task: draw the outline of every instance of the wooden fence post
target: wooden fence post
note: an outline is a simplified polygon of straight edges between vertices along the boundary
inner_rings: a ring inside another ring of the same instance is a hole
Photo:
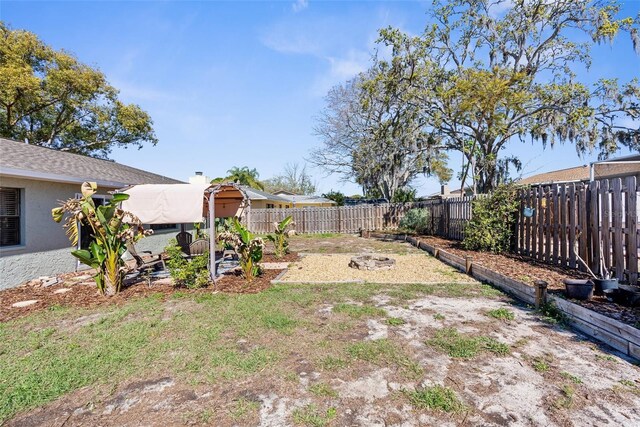
[[[473,257],[471,256],[466,256],[465,259],[465,271],[468,275],[472,274],[472,267]]]
[[[547,298],[547,289],[548,283],[542,280],[535,281],[536,293],[535,306],[538,310],[542,305],[546,304]]]

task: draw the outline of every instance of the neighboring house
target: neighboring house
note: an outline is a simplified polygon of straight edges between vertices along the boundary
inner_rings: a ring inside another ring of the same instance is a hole
[[[247,194],[250,200],[250,205],[252,209],[275,208],[290,208],[294,206],[291,201],[279,196],[270,193],[246,186],[242,186],[242,188]]]
[[[312,195],[297,195],[293,193],[286,191],[278,191],[273,194],[279,197],[284,199],[290,203],[292,207],[298,208],[303,207],[330,207],[338,205],[336,202],[326,198],[318,196]]]
[[[59,205],[60,201],[79,196],[81,183],[85,181],[95,181],[99,187],[94,199],[98,204],[111,197],[109,192],[131,185],[140,184],[164,184],[183,183],[177,180],[113,162],[84,156],[0,138],[0,289],[17,285],[25,281],[42,276],[74,271],[79,267],[75,259],[70,253],[70,243],[61,224],[55,223],[51,216],[51,209]],[[177,232],[177,225],[150,226],[156,231],[154,235],[140,241],[136,246],[141,250],[159,251],[166,245],[169,235]]]
[[[450,190],[448,185],[444,184],[446,185],[441,185],[441,191],[438,193],[434,193],[428,196],[420,197],[421,200],[440,199],[456,198],[464,196],[473,196],[473,189],[469,187],[465,187],[465,193],[463,196],[461,189]]]
[[[530,185],[581,182],[589,182],[592,178],[596,180],[601,179],[624,178],[630,176],[636,176],[640,181],[640,155],[633,155],[605,161],[595,162],[590,165],[585,165],[538,174],[517,181],[518,184]]]

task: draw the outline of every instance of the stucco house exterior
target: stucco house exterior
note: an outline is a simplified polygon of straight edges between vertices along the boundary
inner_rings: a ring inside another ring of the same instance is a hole
[[[81,182],[94,180],[99,187],[95,198],[97,202],[111,197],[109,192],[131,185],[140,184],[175,184],[181,181],[113,162],[55,150],[6,139],[0,138],[0,289],[15,286],[25,281],[38,277],[74,271],[81,268],[71,253],[70,244],[61,225],[52,220],[51,211],[59,202],[79,195]],[[177,225],[151,226],[155,231],[154,235],[142,240],[136,245],[139,250],[161,251],[170,237],[177,233]]]

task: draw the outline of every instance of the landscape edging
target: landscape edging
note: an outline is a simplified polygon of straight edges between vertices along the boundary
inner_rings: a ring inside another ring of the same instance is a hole
[[[559,310],[566,316],[569,325],[586,335],[599,341],[603,342],[630,357],[640,360],[640,330],[609,317],[600,314],[586,308],[554,295],[547,295],[547,300],[554,303]],[[483,282],[489,283],[518,299],[528,304],[535,304],[536,289],[524,283],[517,281],[480,265],[474,265],[472,259],[468,260],[423,242],[412,236],[370,232],[368,237],[389,240],[400,240],[405,241],[429,253],[443,262]]]

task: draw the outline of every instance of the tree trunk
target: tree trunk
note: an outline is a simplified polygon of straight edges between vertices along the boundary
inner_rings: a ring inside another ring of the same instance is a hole
[[[123,279],[120,263],[120,258],[116,252],[116,256],[108,256],[103,263],[104,269],[103,275],[104,279],[103,284],[103,295],[112,296],[119,292]]]

